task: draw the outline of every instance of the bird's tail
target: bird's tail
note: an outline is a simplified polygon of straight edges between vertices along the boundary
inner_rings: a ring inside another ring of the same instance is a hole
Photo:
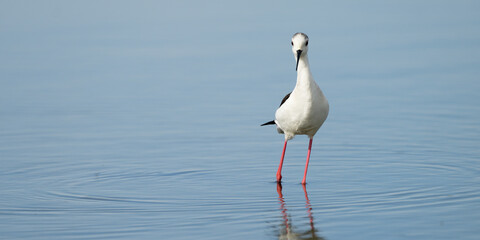
[[[276,124],[274,120],[267,122],[261,125],[262,126],[268,125],[272,125]]]

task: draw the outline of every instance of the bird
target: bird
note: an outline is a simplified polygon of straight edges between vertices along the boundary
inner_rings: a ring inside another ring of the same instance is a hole
[[[279,166],[276,175],[277,182],[281,182],[282,177],[281,173],[288,141],[292,139],[297,135],[307,135],[309,139],[309,143],[303,179],[301,183],[304,185],[306,184],[306,178],[311,151],[313,138],[319,129],[327,118],[329,111],[329,104],[327,99],[318,85],[314,80],[311,72],[308,57],[309,37],[304,33],[298,32],[293,35],[291,41],[292,49],[296,63],[297,80],[294,89],[283,98],[279,107],[276,111],[274,120],[261,124],[261,126],[270,125],[276,125],[278,133],[284,134],[285,140]]]

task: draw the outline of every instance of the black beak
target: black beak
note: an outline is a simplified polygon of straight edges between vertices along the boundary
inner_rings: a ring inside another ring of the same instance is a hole
[[[298,69],[298,65],[299,61],[302,51],[303,50],[299,50],[295,51],[297,52],[297,57],[296,68],[296,72]]]

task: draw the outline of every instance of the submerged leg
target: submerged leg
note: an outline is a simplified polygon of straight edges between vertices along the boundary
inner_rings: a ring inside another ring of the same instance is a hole
[[[308,167],[311,151],[312,144],[313,138],[310,138],[308,150],[306,163],[305,168],[303,180],[302,179],[302,184],[306,184],[306,178]]]
[[[287,145],[287,141],[289,140],[285,140],[285,141],[282,154],[278,170],[276,176],[277,182],[281,182],[282,176],[281,177],[281,172],[283,164],[285,153]]]

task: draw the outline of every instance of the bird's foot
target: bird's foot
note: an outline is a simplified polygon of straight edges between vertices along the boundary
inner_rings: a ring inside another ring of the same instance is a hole
[[[276,175],[277,183],[281,183],[282,176],[280,175],[282,174],[278,174]]]

